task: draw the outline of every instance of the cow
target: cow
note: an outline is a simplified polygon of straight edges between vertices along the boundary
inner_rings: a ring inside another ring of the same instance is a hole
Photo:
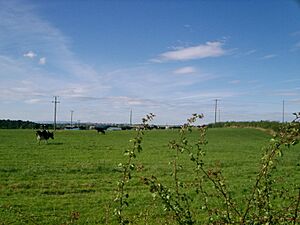
[[[40,130],[36,131],[36,136],[39,143],[39,145],[41,140],[45,140],[48,144],[48,139],[54,139],[54,133],[52,132],[50,132],[46,130]]]
[[[95,128],[99,134],[100,131],[102,134],[105,134],[105,130],[107,129],[100,127],[95,127]]]

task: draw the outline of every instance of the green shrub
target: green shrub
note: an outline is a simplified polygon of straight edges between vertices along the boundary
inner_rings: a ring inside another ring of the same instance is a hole
[[[179,139],[169,141],[169,148],[175,151],[174,158],[169,162],[172,166],[172,175],[173,184],[168,186],[162,182],[154,175],[146,177],[140,177],[144,184],[148,186],[151,194],[163,207],[167,219],[181,225],[205,224],[296,224],[299,222],[300,187],[293,187],[293,190],[277,184],[275,176],[279,158],[292,146],[298,143],[299,129],[299,123],[294,122],[283,124],[278,130],[277,134],[273,137],[265,148],[254,183],[249,195],[245,197],[241,203],[233,199],[225,178],[223,175],[220,165],[211,166],[207,165],[205,161],[206,131],[207,127],[194,127],[193,124],[197,119],[201,119],[203,115],[194,114],[179,130]],[[125,185],[128,185],[132,175],[136,168],[134,161],[137,152],[142,151],[143,130],[147,128],[147,122],[153,119],[153,115],[151,114],[143,120],[143,125],[139,130],[136,137],[130,141],[133,143],[132,149],[126,150],[125,154],[128,160],[125,164],[119,164],[123,174],[118,184],[118,188],[116,200],[117,204],[115,211],[119,224],[135,224],[130,216],[126,217],[124,211],[129,204],[129,193],[125,192]],[[178,175],[180,170],[184,169],[180,162],[180,157],[189,157],[193,168],[190,174],[190,179],[184,179]],[[190,139],[189,135],[196,131],[200,133],[196,142]],[[263,122],[256,124],[252,122],[251,125],[258,126],[267,124],[265,128],[271,125]],[[206,216],[199,221],[198,214],[205,214]],[[228,126],[224,122],[223,126]],[[242,124],[247,126],[250,124]]]

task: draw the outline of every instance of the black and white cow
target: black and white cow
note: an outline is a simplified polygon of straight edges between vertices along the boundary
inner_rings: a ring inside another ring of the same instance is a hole
[[[36,136],[39,143],[39,145],[41,140],[45,140],[48,144],[48,139],[54,139],[54,133],[52,132],[50,132],[46,130],[40,130],[36,131]]]
[[[106,128],[100,127],[95,127],[95,128],[99,134],[100,131],[102,134],[106,134],[105,133]]]

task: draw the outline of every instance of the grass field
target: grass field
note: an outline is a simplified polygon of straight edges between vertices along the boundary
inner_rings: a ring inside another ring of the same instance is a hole
[[[112,131],[103,136],[95,131],[56,131],[54,140],[49,140],[48,144],[44,143],[38,144],[33,130],[0,130],[0,224],[116,224],[117,222],[113,216],[115,191],[121,174],[116,165],[127,160],[123,155],[124,150],[130,147],[130,139],[135,136],[135,131]],[[207,167],[218,162],[224,170],[224,175],[229,184],[231,195],[241,203],[250,190],[255,179],[259,161],[263,153],[262,147],[268,143],[270,136],[262,131],[248,128],[217,128],[208,130],[207,138],[209,144],[205,147]],[[146,132],[143,144],[143,152],[137,156],[136,164],[140,166],[140,172],[135,173],[136,178],[128,186],[130,195],[128,213],[136,216],[137,224],[162,224],[168,221],[160,215],[164,213],[158,203],[153,201],[147,187],[140,183],[138,177],[155,174],[161,181],[170,184],[172,179],[170,175],[172,168],[169,164],[175,153],[168,148],[168,141],[178,137],[178,131],[168,130],[152,130]],[[285,154],[278,164],[277,175],[283,176],[286,186],[300,186],[300,146],[295,146]],[[183,166],[183,170],[178,175],[183,179],[188,179],[192,165],[188,158],[183,155],[180,162]],[[193,133],[191,138],[195,140],[197,135]]]

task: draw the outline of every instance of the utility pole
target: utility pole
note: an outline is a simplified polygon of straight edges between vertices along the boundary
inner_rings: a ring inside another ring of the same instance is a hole
[[[73,112],[75,111],[71,110],[70,113],[71,111],[71,121],[70,125],[72,129],[72,127],[73,123],[72,125],[73,117]]]
[[[221,122],[221,118],[220,120],[221,116],[221,111],[219,107],[218,113],[219,113],[218,117],[218,121]]]
[[[54,132],[56,129],[56,121],[57,107],[57,103],[61,103],[58,101],[57,102],[57,98],[60,96],[54,96],[54,101],[51,102],[54,103]]]
[[[285,121],[285,100],[283,100],[282,111],[282,123],[286,122]]]
[[[131,108],[130,115],[130,125],[132,125],[132,110]]]
[[[218,99],[215,99],[215,124],[217,121],[217,111],[218,103]]]

